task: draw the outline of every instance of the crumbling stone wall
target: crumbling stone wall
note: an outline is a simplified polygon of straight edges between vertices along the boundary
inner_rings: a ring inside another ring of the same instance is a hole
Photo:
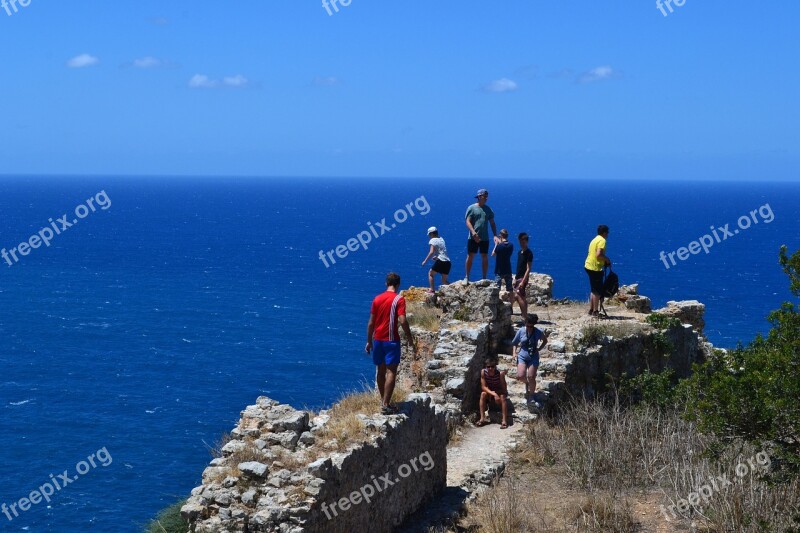
[[[574,396],[584,396],[592,398],[611,389],[614,382],[618,382],[622,376],[633,377],[648,371],[658,373],[666,369],[672,369],[678,377],[684,378],[690,376],[693,363],[703,362],[712,346],[703,341],[691,325],[685,324],[660,332],[642,332],[622,338],[607,337],[601,340],[602,344],[590,348],[580,353],[566,354],[563,371],[564,379],[563,387],[558,387],[551,392],[556,401],[565,399],[563,393],[567,392]],[[658,335],[669,342],[669,348],[666,353],[660,350],[655,340]]]
[[[286,533],[366,531],[389,532],[446,486],[446,449],[447,431],[443,409],[433,406],[429,395],[417,394],[400,404],[400,412],[395,415],[358,415],[365,427],[375,431],[366,442],[355,444],[345,453],[325,454],[317,459],[319,447],[326,443],[315,442],[331,418],[324,412],[310,420],[308,414],[263,397],[244,411],[230,441],[223,449],[223,456],[213,460],[203,474],[203,484],[195,489],[181,512],[196,533],[254,532],[277,532]]]

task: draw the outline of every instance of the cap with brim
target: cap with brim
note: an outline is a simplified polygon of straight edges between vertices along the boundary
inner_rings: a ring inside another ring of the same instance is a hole
[[[438,230],[435,226],[431,226],[433,227],[428,228],[427,233],[429,236],[431,233],[435,233],[439,231]]]
[[[488,194],[488,191],[485,189],[479,189],[476,194],[475,198],[477,198],[486,194]]]

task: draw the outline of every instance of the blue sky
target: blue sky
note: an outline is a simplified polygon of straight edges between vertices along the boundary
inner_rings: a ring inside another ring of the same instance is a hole
[[[226,1],[83,0],[79,2],[32,0],[10,16],[0,7],[2,114],[0,121],[0,174],[192,175],[692,179],[797,179],[800,160],[800,75],[796,24],[800,17],[800,4],[787,0],[770,2],[689,0],[665,17],[653,2],[511,0],[492,2],[354,0],[331,16],[317,0],[230,0]]]

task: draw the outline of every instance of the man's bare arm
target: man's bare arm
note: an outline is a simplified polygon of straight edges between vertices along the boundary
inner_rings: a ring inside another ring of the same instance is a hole
[[[373,338],[374,330],[374,314],[371,313],[368,323],[367,332],[367,343],[365,349],[366,352],[369,353],[372,351]]]
[[[401,326],[415,354],[417,353],[417,347],[416,342],[412,334],[411,330],[410,325],[407,320],[405,315],[401,315],[398,319]]]

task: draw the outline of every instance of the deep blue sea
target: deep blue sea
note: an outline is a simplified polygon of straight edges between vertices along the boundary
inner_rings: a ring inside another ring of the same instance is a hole
[[[403,287],[426,284],[426,228],[438,225],[454,261],[452,280],[463,278],[466,232],[462,218],[478,187],[487,187],[499,227],[531,233],[535,270],[555,276],[555,297],[586,298],[589,288],[583,266],[588,243],[600,222],[612,227],[607,250],[623,283],[638,282],[657,307],[672,299],[697,299],[707,304],[707,335],[717,346],[730,347],[767,329],[766,314],[790,298],[787,282],[776,261],[781,243],[800,249],[800,183],[546,181],[247,179],[197,178],[4,178],[0,183],[0,247],[11,249],[65,215],[77,222],[44,245],[0,264],[0,504],[18,504],[12,521],[0,513],[0,530],[39,532],[137,532],[160,509],[189,493],[210,458],[207,447],[232,427],[242,409],[263,394],[299,407],[322,407],[372,377],[371,361],[362,353],[371,298],[382,290],[386,271],[399,271]],[[658,253],[673,251],[726,224],[732,236],[666,269]],[[44,501],[20,511],[19,500],[65,471],[74,480],[78,468],[85,473]],[[348,241],[364,231],[371,235],[367,250],[347,251]],[[81,209],[79,221],[74,209],[92,197],[96,211]],[[337,264],[320,260],[319,251],[332,251]],[[747,230],[737,224],[743,215],[751,218]],[[82,462],[94,453],[95,467]]]

